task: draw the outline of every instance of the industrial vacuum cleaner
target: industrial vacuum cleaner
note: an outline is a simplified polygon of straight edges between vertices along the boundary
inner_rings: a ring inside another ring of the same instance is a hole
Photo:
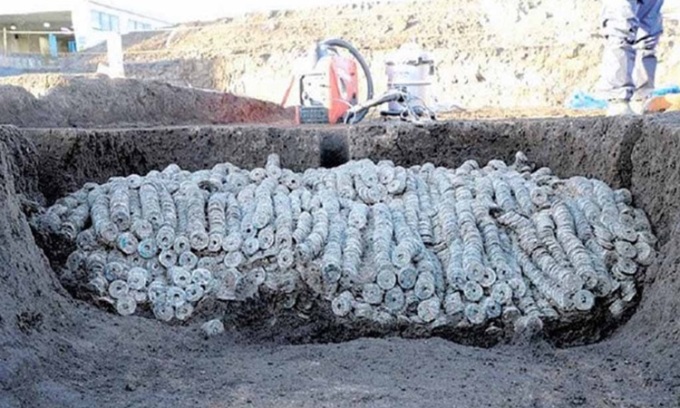
[[[384,105],[387,107],[381,111],[381,116],[399,118],[406,121],[417,122],[435,120],[435,114],[428,106],[429,91],[434,73],[434,62],[430,56],[413,44],[408,44],[402,47],[386,61],[387,89],[385,93],[375,97],[373,77],[365,59],[353,45],[343,39],[329,39],[316,44],[311,58],[313,66],[308,71],[298,75],[291,83],[284,98],[285,104],[297,80],[298,98],[296,102],[296,123],[301,124],[356,124],[363,120],[371,109]],[[359,68],[361,68],[366,85],[365,100],[360,101],[360,87]]]

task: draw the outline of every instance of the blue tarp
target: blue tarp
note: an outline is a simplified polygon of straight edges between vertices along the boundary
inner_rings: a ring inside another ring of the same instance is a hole
[[[673,86],[669,86],[662,88],[657,89],[653,92],[653,96],[662,96],[672,94],[680,94],[680,86],[676,85],[671,85]]]
[[[567,107],[571,109],[582,110],[587,110],[606,109],[608,105],[607,100],[599,99],[582,91],[575,91],[569,98],[566,103]]]
[[[608,105],[608,101],[596,97],[583,91],[575,91],[567,100],[566,105],[568,108],[578,110],[591,110],[606,109]],[[672,85],[656,89],[652,94],[654,97],[672,94],[680,94],[680,86],[676,85]]]

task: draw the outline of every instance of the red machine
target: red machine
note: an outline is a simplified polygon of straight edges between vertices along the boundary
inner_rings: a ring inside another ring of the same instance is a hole
[[[393,62],[388,71],[391,81],[387,91],[374,99],[374,87],[371,73],[365,60],[353,45],[341,39],[330,39],[317,44],[314,51],[311,71],[298,76],[299,100],[296,109],[296,124],[334,124],[338,123],[355,124],[363,120],[372,108],[385,104],[390,104],[390,111],[382,112],[382,116],[397,116],[403,120],[414,122],[436,119],[434,113],[428,108],[425,100],[426,88],[429,84],[429,79],[421,77],[424,71],[421,65],[428,69],[431,76],[432,60],[423,60],[419,55],[415,63],[409,60],[398,65]],[[366,101],[359,102],[359,89],[358,66],[360,66],[366,79]],[[283,106],[285,106],[295,82],[293,78],[284,97]],[[339,53],[343,49],[349,52],[349,56]]]
[[[357,66],[356,62],[348,58],[335,55],[322,58],[318,63],[316,72],[302,75],[300,79],[300,105],[296,109],[296,117],[298,124],[311,123],[343,123],[344,116],[349,108],[357,104],[359,87],[357,75]]]
[[[373,96],[373,86],[372,77],[365,60],[352,45],[343,40],[337,39],[332,39],[317,44],[315,52],[315,65],[311,72],[301,75],[299,81],[299,105],[296,109],[296,120],[298,124],[329,124],[344,123],[349,110],[358,104],[359,90],[358,65],[361,66],[367,81],[367,95],[370,100]],[[351,57],[340,54],[339,49],[345,49],[350,53]]]

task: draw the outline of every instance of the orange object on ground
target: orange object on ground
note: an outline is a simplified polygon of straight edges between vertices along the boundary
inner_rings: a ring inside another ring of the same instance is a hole
[[[680,94],[670,94],[668,95],[654,97],[649,100],[645,106],[645,112],[650,113],[673,112],[680,111]]]
[[[357,72],[357,65],[355,61],[350,59],[333,55],[329,73],[330,85],[329,123],[340,123],[348,109],[358,103],[358,96],[359,88]]]
[[[297,123],[328,123],[332,124],[341,123],[348,109],[357,104],[359,88],[357,72],[357,63],[352,59],[336,55],[322,58],[317,64],[316,72],[302,76],[300,83],[301,95],[300,105],[296,110]]]

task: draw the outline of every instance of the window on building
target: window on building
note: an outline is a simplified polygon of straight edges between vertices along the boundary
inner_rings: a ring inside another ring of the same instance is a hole
[[[101,30],[100,16],[101,14],[100,12],[92,10],[91,13],[91,26],[96,29]]]
[[[120,21],[119,17],[114,15],[94,10],[91,13],[91,23],[93,28],[102,31],[107,31],[120,32]]]
[[[118,32],[120,32],[120,20],[118,16],[110,15],[109,16],[109,31]]]
[[[129,21],[128,19],[128,31],[138,31],[149,30],[151,29],[151,25],[147,23],[145,23],[130,19]]]

